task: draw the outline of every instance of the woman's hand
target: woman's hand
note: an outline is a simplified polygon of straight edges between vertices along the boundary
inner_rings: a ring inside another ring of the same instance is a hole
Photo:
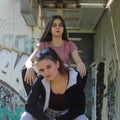
[[[80,62],[77,66],[77,71],[79,71],[82,78],[86,75],[86,68],[84,63],[82,62]]]
[[[35,73],[32,67],[29,68],[28,67],[26,72],[24,81],[28,84],[32,85],[36,77]]]

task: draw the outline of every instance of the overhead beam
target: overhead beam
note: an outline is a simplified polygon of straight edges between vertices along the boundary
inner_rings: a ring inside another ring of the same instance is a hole
[[[105,3],[79,3],[81,9],[82,8],[105,8]]]
[[[63,17],[65,20],[69,20],[74,19],[72,20],[77,19],[75,20],[79,19],[79,15],[78,17],[72,16],[67,17],[63,16]],[[41,16],[40,19],[45,19],[43,20],[47,19],[50,19],[50,17],[47,17]]]
[[[43,8],[48,9],[52,9],[50,8],[55,9],[55,8],[58,9],[56,8],[65,9],[72,9],[85,8],[105,8],[106,4],[104,3],[71,3],[73,4],[69,3],[65,3],[63,4],[62,2],[63,5],[60,4],[62,3],[58,3],[56,6],[56,3],[54,3],[46,2],[48,3],[44,2],[44,5],[40,6]]]

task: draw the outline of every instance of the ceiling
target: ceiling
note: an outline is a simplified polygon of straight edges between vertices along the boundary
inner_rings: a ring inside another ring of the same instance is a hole
[[[55,14],[61,15],[64,19],[68,30],[72,30],[75,31],[75,30],[83,32],[94,32],[95,28],[97,25],[104,12],[107,9],[108,5],[108,4],[114,0],[38,0],[39,4],[41,8],[41,18],[40,16],[41,21],[47,22],[52,15],[57,15]]]

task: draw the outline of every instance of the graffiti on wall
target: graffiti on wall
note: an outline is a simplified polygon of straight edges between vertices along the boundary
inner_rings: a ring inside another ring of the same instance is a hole
[[[0,80],[0,120],[16,120],[20,119],[20,116],[24,110],[24,99],[21,97],[20,97],[18,93],[8,85],[6,84],[1,84],[4,82]]]
[[[6,48],[2,48],[1,46],[0,53],[0,120],[16,120],[20,119],[20,116],[24,109],[24,100],[25,102],[26,95],[23,84],[22,80],[21,71],[27,58],[28,58],[28,55],[22,54],[20,56],[20,53],[14,50],[10,50]]]
[[[108,113],[108,120],[116,120],[116,112],[117,114],[116,107],[116,101],[117,103],[116,98],[116,92],[117,94],[116,89],[117,91],[116,87],[117,75],[117,70],[118,72],[117,68],[118,70],[117,63],[118,62],[114,63],[116,62],[112,60],[111,62],[110,60],[109,68],[108,83],[108,91],[107,89],[108,93],[108,107],[107,105]]]

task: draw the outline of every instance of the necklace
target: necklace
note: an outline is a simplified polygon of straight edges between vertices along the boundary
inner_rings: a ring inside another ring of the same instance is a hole
[[[58,80],[60,81],[52,84],[51,82],[51,88],[52,92],[54,92],[56,94],[62,94],[66,91],[68,83],[68,77],[66,76],[62,77]]]

